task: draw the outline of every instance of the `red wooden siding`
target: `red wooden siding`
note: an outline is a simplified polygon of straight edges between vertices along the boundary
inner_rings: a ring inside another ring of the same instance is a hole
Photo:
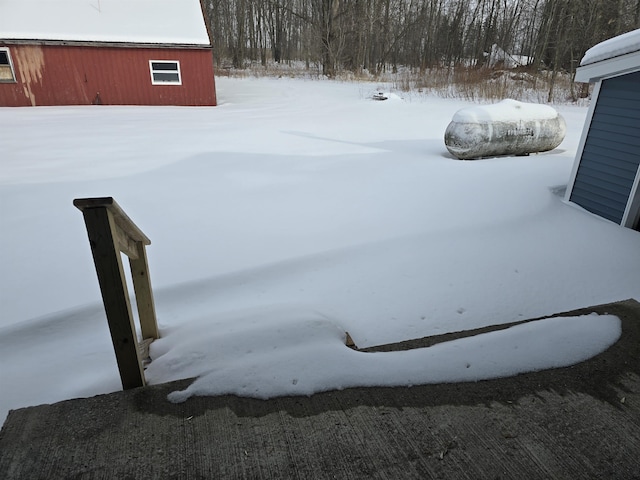
[[[33,45],[8,45],[0,42],[0,46],[8,46],[15,72],[16,83],[0,83],[0,106],[26,106],[87,105],[95,103],[106,105],[165,105],[210,106],[216,104],[216,99],[212,56],[210,49],[147,48],[91,46]],[[179,61],[182,85],[152,85],[148,60],[166,60]]]

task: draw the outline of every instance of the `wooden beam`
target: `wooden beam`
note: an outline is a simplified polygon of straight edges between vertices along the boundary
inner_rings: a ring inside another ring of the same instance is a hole
[[[137,338],[119,249],[115,236],[117,220],[108,205],[82,209],[83,213],[106,314],[123,388],[128,389],[145,385],[143,367],[137,352]],[[75,206],[81,207],[74,201]]]
[[[129,256],[129,260],[137,306],[141,329],[142,339],[155,339],[159,338],[153,295],[150,278],[145,246],[139,241],[136,246],[136,257]]]
[[[350,348],[354,350],[358,350],[358,348],[353,339],[349,333],[350,332],[345,332],[345,345]]]
[[[150,240],[135,224],[126,214],[112,197],[99,197],[93,198],[74,199],[73,204],[83,212],[87,209],[101,207],[107,208],[110,212],[119,228],[131,238],[134,242],[141,242],[145,245],[151,244]]]
[[[149,356],[149,352],[150,344],[154,341],[151,338],[143,339],[143,340],[137,344],[137,349],[138,355],[142,362],[145,367],[150,361]]]
[[[114,237],[119,250],[121,252],[125,254],[130,258],[138,259],[138,251],[137,246],[138,244],[142,245],[142,243],[134,241],[116,222],[114,230]]]
[[[151,242],[124,212],[112,197],[74,199],[74,205],[83,212],[111,335],[123,387],[127,389],[145,385],[143,362],[148,359],[149,345],[154,339],[159,338],[153,295],[151,286],[146,252],[146,248]],[[139,347],[120,252],[128,255],[133,282],[142,334],[142,351]]]

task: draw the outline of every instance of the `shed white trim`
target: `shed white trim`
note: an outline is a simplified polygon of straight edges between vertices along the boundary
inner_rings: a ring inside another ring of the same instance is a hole
[[[628,201],[622,220],[621,225],[630,228],[640,229],[640,165],[637,171],[633,186],[630,193],[630,201]]]
[[[579,82],[592,83],[608,78],[634,72],[640,70],[640,51],[635,52],[593,63],[580,67],[576,70],[575,81]]]

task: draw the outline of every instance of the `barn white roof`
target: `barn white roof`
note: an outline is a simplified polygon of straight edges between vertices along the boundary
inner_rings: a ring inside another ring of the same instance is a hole
[[[0,0],[0,39],[99,42],[114,42],[156,44],[210,45],[199,0]]]

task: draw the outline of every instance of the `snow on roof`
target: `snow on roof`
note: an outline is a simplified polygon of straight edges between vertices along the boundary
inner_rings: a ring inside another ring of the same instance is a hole
[[[210,44],[199,0],[0,0],[0,39],[30,40],[81,41],[168,44],[205,45]]]
[[[580,65],[582,66],[606,60],[633,52],[640,51],[640,29],[635,30],[607,40],[596,45],[587,51],[581,61]]]

